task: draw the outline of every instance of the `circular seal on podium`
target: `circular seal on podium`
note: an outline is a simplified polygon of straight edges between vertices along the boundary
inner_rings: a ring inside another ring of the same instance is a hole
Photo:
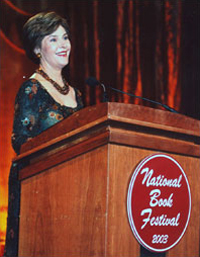
[[[132,175],[129,185],[127,199],[127,209],[129,224],[134,235],[140,244],[147,249],[154,252],[163,252],[168,250],[175,246],[182,238],[186,230],[190,218],[191,206],[191,198],[190,187],[185,172],[179,163],[173,158],[168,155],[162,154],[154,154],[143,159],[137,166]]]

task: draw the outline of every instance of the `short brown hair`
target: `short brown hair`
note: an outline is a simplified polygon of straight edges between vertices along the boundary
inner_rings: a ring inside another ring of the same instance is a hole
[[[65,29],[67,34],[69,35],[69,26],[66,20],[54,12],[43,12],[35,15],[28,20],[25,24],[23,28],[23,42],[24,48],[28,57],[33,61],[38,64],[39,64],[39,60],[36,55],[34,51],[36,47],[40,48],[41,47],[41,43],[44,37],[52,33],[61,25]]]

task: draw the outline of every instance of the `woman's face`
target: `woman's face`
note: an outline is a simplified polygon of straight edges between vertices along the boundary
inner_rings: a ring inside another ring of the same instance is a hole
[[[40,51],[41,57],[40,62],[42,66],[48,67],[46,66],[56,69],[61,69],[69,63],[69,57],[71,49],[71,44],[65,29],[61,26],[59,26],[56,31],[55,31],[51,34],[44,37],[41,43],[41,47]]]

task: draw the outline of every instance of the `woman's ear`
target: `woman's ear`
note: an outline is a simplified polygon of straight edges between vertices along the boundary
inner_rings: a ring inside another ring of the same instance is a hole
[[[39,58],[41,58],[40,48],[39,50],[39,48],[35,48],[34,51],[35,55]]]

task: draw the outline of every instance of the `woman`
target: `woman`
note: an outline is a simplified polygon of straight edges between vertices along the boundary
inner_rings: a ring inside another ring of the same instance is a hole
[[[39,13],[28,20],[23,29],[24,43],[24,47],[27,55],[30,59],[39,64],[38,68],[30,78],[22,84],[17,95],[15,103],[15,110],[12,139],[12,145],[17,154],[19,154],[21,145],[32,138],[36,136],[45,130],[83,107],[79,90],[69,85],[62,76],[62,69],[68,64],[71,48],[71,44],[69,38],[69,27],[65,19],[52,12],[47,13]],[[10,174],[9,181],[9,198],[5,255],[14,257],[18,255],[18,236],[20,193],[20,185],[17,179],[19,170],[23,167],[23,163],[13,163]]]

